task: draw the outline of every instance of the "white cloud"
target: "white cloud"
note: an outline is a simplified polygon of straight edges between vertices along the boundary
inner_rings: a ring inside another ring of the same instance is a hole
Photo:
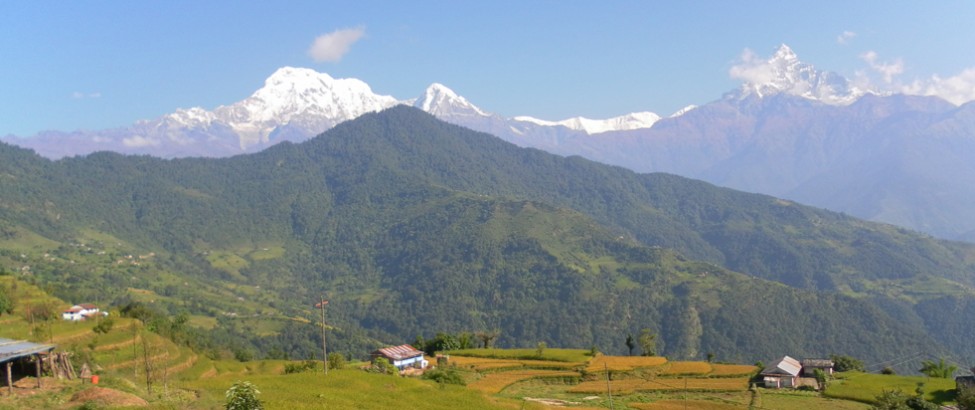
[[[902,60],[898,58],[893,62],[878,62],[878,54],[874,51],[867,51],[860,56],[873,70],[881,74],[885,83],[889,84],[893,83],[894,78],[904,72],[904,64]]]
[[[729,69],[729,74],[732,78],[756,84],[762,84],[772,82],[776,77],[774,67],[767,61],[759,57],[751,50],[746,48],[742,53],[740,57],[740,63],[733,66]]]
[[[73,99],[96,99],[102,96],[100,92],[85,93],[77,91],[71,93],[70,97]]]
[[[958,105],[975,100],[975,67],[971,67],[954,76],[943,78],[937,75],[933,75],[930,79],[924,80],[916,80],[912,83],[901,87],[904,94],[936,96],[944,99],[954,104]]]
[[[845,31],[839,35],[836,39],[837,43],[845,45],[846,44],[851,40],[857,36],[857,33],[850,31]]]
[[[361,27],[357,28],[341,29],[317,37],[307,52],[310,57],[317,62],[338,62],[349,50],[352,44],[353,44],[365,35],[365,29]]]
[[[122,139],[123,145],[130,147],[137,147],[156,146],[160,145],[160,141],[139,135],[135,135],[135,136]]]

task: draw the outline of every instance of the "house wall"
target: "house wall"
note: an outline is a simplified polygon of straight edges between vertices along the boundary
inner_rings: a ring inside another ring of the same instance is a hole
[[[401,370],[407,367],[419,367],[424,368],[428,366],[428,362],[424,359],[423,355],[401,360],[395,360],[391,363],[396,367]]]

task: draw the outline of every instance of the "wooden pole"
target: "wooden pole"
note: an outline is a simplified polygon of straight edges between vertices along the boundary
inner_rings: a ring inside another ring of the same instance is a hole
[[[604,363],[604,369],[606,370],[607,376],[607,391],[611,410],[615,408],[614,407],[612,397],[610,381],[610,373],[608,369],[608,363]]]
[[[328,301],[324,299],[322,295],[320,304],[321,308],[322,318],[322,330],[323,352],[323,359],[324,375],[328,376],[327,375],[328,366],[327,359],[326,335],[325,308],[326,304],[327,306]]]
[[[13,394],[12,379],[12,373],[11,371],[12,361],[8,361],[6,364],[6,374],[8,389],[9,394],[11,395]]]
[[[39,390],[42,386],[41,385],[41,359],[39,354],[35,354],[35,363],[37,382],[37,387]]]

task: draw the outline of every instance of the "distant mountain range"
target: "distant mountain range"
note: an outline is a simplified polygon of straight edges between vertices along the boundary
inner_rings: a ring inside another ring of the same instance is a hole
[[[419,98],[404,100],[373,93],[367,84],[355,79],[338,79],[307,69],[282,67],[266,80],[265,86],[243,101],[214,109],[190,108],[124,128],[98,131],[47,132],[25,139],[6,136],[5,141],[30,148],[51,159],[103,150],[163,157],[219,157],[255,152],[282,141],[303,141],[347,120],[399,104],[412,105],[449,122],[495,135],[520,146],[537,148],[561,155],[576,155],[642,172],[668,172],[742,190],[778,196],[876,221],[900,225],[945,238],[975,241],[975,184],[975,131],[975,102],[957,106],[938,98],[882,94],[859,88],[837,73],[825,72],[799,60],[791,49],[783,44],[750,80],[712,103],[688,107],[666,118],[646,111],[603,120],[580,118],[552,121],[520,116],[508,118],[481,109],[445,86],[433,83]]]

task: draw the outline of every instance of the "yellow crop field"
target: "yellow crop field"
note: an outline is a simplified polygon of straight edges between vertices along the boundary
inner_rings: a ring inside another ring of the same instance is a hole
[[[638,391],[677,391],[685,389],[695,391],[745,391],[748,386],[749,378],[671,378],[661,379],[632,379],[616,380],[611,382],[612,391],[616,394],[629,394]],[[606,380],[585,381],[568,390],[574,393],[596,394],[606,392]]]
[[[572,371],[550,370],[525,370],[521,371],[511,371],[485,374],[482,378],[469,384],[468,387],[490,394],[498,393],[506,387],[518,381],[540,378],[555,377],[579,377],[580,373]]]
[[[686,409],[697,410],[735,410],[742,409],[742,406],[725,403],[721,403],[713,401],[697,400],[662,400],[651,403],[631,403],[627,406],[642,410],[682,410]]]
[[[729,376],[742,376],[754,374],[758,369],[756,366],[750,365],[722,364],[711,364],[712,371],[709,375],[718,377]]]
[[[630,371],[639,368],[655,367],[664,365],[667,361],[666,357],[654,356],[611,356],[599,355],[592,359],[586,369],[588,372],[595,372],[608,370],[613,371]]]
[[[570,369],[581,365],[580,363],[568,362],[561,362],[541,360],[525,360],[499,359],[475,357],[455,356],[451,356],[449,360],[450,365],[456,366],[462,368],[472,369],[476,371],[481,371],[524,368],[542,368],[565,369]]]
[[[708,362],[694,361],[680,361],[676,362],[670,362],[668,367],[664,370],[663,375],[705,375],[712,372],[712,367]]]

